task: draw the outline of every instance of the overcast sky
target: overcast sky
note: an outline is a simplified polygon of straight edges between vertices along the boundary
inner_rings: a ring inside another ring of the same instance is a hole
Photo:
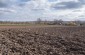
[[[58,19],[67,20],[65,21],[70,20],[81,20],[85,21],[85,0],[0,0],[0,20],[11,21],[32,21],[38,19],[36,18],[40,18],[44,20],[46,19],[49,20]]]

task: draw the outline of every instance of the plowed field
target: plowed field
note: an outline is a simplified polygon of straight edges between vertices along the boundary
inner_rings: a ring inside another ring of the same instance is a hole
[[[0,55],[85,55],[85,27],[57,27],[55,26],[53,27],[48,26],[44,27],[46,26],[42,27],[44,26],[40,27],[34,27],[36,26],[30,27],[13,27],[9,26],[7,27],[4,26],[0,27]]]

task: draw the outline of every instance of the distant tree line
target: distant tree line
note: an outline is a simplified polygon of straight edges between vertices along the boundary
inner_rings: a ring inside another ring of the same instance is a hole
[[[35,24],[46,25],[60,25],[73,26],[85,26],[85,22],[83,21],[78,20],[74,21],[64,21],[61,19],[55,19],[52,21],[43,20],[40,18],[39,17],[36,21],[32,21],[28,22],[30,21],[22,22],[18,22],[6,21],[0,21],[0,24],[16,24],[14,25],[18,24],[17,25],[21,24],[22,26],[22,24],[26,25],[30,24],[34,24],[37,25]]]
[[[85,21],[76,20],[74,21],[64,21],[61,19],[55,19],[52,21],[46,21],[48,20],[43,21],[43,20],[39,18],[36,20],[36,24],[41,24],[54,25],[60,25],[73,26],[85,26]]]
[[[34,22],[37,24],[42,24],[53,25],[62,25],[63,24],[63,20],[61,19],[59,20],[55,19],[52,21],[43,20],[39,18]]]
[[[0,21],[0,24],[29,24],[29,22],[18,22],[6,21]]]

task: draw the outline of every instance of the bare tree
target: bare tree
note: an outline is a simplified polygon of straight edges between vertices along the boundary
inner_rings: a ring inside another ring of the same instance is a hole
[[[38,18],[36,22],[38,24],[40,24],[42,22],[41,18]]]
[[[73,21],[77,24],[76,25],[80,26],[81,25],[82,25],[81,21],[79,20],[77,20]]]
[[[53,23],[59,25],[61,25],[63,23],[62,19],[56,20],[58,19],[54,19]]]

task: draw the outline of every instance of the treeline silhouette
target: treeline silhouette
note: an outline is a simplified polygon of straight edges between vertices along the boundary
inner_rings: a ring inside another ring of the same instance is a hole
[[[63,21],[62,19],[56,20],[58,19],[55,19],[52,21],[43,20],[39,18],[35,21],[21,21],[23,22],[17,21],[0,21],[0,25],[5,25],[3,24],[8,25],[6,24],[11,25],[33,25],[31,24],[38,25],[36,24],[41,25],[62,25],[75,26],[85,26],[85,21],[75,20],[77,21]]]

